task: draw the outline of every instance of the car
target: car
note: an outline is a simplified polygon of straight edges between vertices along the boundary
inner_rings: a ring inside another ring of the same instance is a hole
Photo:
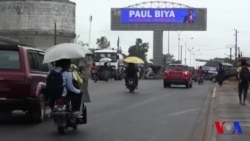
[[[30,121],[37,122],[42,122],[45,117],[46,102],[45,101],[42,93],[42,89],[45,88],[46,77],[50,69],[48,64],[42,64],[44,53],[43,51],[35,48],[18,45],[0,45],[0,106],[0,113],[10,113],[15,110],[21,110],[27,113],[28,117],[30,117]]]
[[[163,84],[164,88],[171,87],[172,84],[177,85],[185,85],[187,89],[192,87],[192,82],[193,82],[191,73],[190,72],[188,66],[180,64],[170,64],[166,69],[164,73],[164,77]]]
[[[225,71],[224,78],[224,80],[232,77],[236,77],[237,79],[237,69],[232,65],[228,63],[222,63],[223,66]],[[214,73],[209,76],[209,80],[210,80],[215,83],[217,82],[217,77],[218,75],[216,71],[215,73]]]

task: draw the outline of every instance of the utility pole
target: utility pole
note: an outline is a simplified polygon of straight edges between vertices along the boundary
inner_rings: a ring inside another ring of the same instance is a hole
[[[182,46],[181,47],[181,51],[180,55],[181,53],[180,57],[181,59],[180,59],[182,63]]]
[[[238,57],[241,58],[241,54],[240,47],[238,47]]]
[[[90,48],[90,44],[91,34],[91,26],[93,18],[92,14],[89,18],[90,25],[89,26],[89,41],[88,45]]]
[[[57,23],[55,21],[54,28],[54,45],[58,44],[57,43]]]
[[[169,34],[170,34],[168,30],[168,53],[169,55],[170,53],[170,35]]]
[[[181,31],[176,33],[178,34],[178,60],[180,60],[180,39],[181,41],[180,34],[183,32]]]
[[[230,46],[230,65],[232,62],[232,48]]]
[[[237,62],[237,55],[238,57],[237,52],[238,48],[237,41],[238,31],[239,30],[235,29],[235,65]]]
[[[120,52],[120,39],[118,35],[117,46],[117,50],[119,54]]]

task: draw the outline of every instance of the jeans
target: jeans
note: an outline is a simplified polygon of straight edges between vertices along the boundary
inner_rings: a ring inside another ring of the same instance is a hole
[[[72,107],[72,111],[80,111],[81,104],[82,100],[82,93],[78,94],[73,93],[69,92],[68,95],[68,96],[71,101]]]

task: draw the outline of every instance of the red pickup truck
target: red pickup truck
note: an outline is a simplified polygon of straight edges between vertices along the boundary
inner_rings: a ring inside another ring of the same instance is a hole
[[[49,71],[49,68],[48,64],[42,64],[44,53],[42,50],[37,49],[23,46],[15,45],[0,45],[0,113],[10,113],[15,110],[21,110],[27,113],[31,119],[35,122],[42,122],[45,116],[45,110],[46,106],[44,98],[41,90],[45,87],[45,83],[47,75]]]

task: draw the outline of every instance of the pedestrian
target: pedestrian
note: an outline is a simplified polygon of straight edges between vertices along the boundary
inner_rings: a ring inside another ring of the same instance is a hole
[[[218,67],[217,68],[217,75],[218,73],[217,77],[218,83],[220,87],[223,85],[224,78],[225,72],[224,68],[222,64],[223,63],[219,63]]]
[[[81,90],[83,95],[82,98],[84,99],[81,99],[85,102],[91,102],[88,90],[88,84],[89,74],[90,76],[88,69],[87,71],[87,67],[85,66],[80,66],[79,68],[80,76],[83,80],[83,82],[81,86],[80,85],[80,90]]]
[[[239,76],[238,75],[239,81],[238,87],[239,95],[239,104],[245,105],[245,101],[247,97],[248,90],[250,77],[250,72],[247,66],[246,60],[242,60],[241,63],[241,68],[238,74]],[[242,99],[242,91],[244,96],[243,98],[243,102]]]

